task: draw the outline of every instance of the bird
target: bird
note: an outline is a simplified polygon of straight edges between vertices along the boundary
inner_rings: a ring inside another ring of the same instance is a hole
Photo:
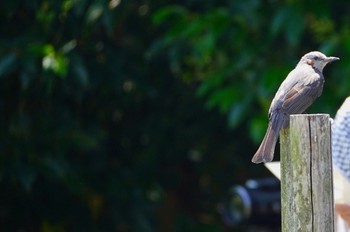
[[[251,161],[254,163],[270,162],[273,160],[275,147],[277,142],[280,130],[289,126],[289,116],[292,114],[299,114],[304,112],[322,93],[324,82],[324,77],[322,73],[325,66],[329,63],[339,60],[339,58],[330,56],[329,57],[318,51],[312,51],[302,56],[302,57],[296,66],[287,76],[278,89],[271,103],[268,114],[269,120],[267,131],[259,147]]]

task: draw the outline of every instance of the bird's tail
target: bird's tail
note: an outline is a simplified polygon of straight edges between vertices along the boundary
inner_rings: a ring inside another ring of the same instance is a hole
[[[270,162],[273,160],[276,143],[278,139],[279,133],[283,125],[286,120],[286,116],[282,114],[273,114],[271,119],[270,120],[266,133],[262,142],[259,148],[251,160],[253,163]]]

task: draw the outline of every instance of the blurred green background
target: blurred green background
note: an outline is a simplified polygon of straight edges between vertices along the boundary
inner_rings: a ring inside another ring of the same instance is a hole
[[[350,90],[350,1],[254,0],[169,0],[14,0],[1,2],[0,10],[0,231],[51,232],[74,231],[218,231],[244,231],[248,228],[230,228],[224,224],[218,211],[218,205],[230,186],[243,183],[248,179],[270,175],[262,165],[251,164],[250,160],[263,137],[267,124],[267,113],[271,99],[281,82],[304,53],[317,49],[328,55],[339,56],[342,60],[325,68],[326,83],[323,94],[307,112],[329,113],[332,117]]]

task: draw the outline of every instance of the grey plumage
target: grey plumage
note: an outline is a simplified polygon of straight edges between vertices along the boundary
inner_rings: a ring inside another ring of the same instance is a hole
[[[279,88],[271,104],[269,111],[269,122],[266,134],[259,148],[251,160],[255,163],[268,162],[272,161],[274,154],[274,152],[279,133],[282,127],[286,128],[289,124],[289,115],[294,114],[303,113],[314,101],[318,97],[321,95],[323,89],[324,79],[322,72],[327,63],[340,59],[336,57],[328,57],[317,51],[312,51],[303,56],[297,65],[288,75]]]

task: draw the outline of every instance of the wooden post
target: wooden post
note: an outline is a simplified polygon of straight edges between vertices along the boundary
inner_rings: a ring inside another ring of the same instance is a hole
[[[300,115],[290,115],[290,127],[281,131],[280,135],[281,153],[281,196],[282,218],[282,232],[298,232],[302,231],[309,232],[330,232],[334,231],[334,213],[333,190],[332,165],[331,148],[331,128],[329,120],[329,115],[323,114],[310,115],[300,114]]]

